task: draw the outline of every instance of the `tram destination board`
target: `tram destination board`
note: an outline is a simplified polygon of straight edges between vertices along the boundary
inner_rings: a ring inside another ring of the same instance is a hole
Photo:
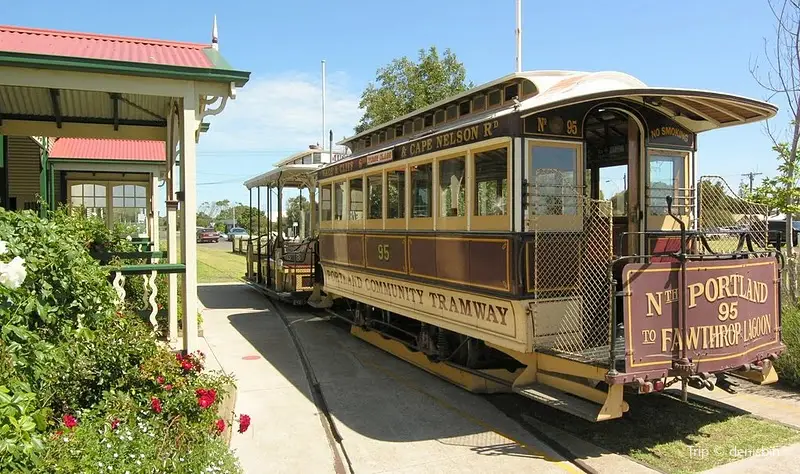
[[[675,263],[628,264],[622,272],[627,291],[623,305],[625,321],[626,372],[670,369],[673,361],[685,356],[697,365],[697,372],[713,372],[734,368],[781,349],[778,293],[780,289],[776,259],[766,257],[742,260],[687,262],[685,278],[686,284],[683,292],[678,291],[680,266]],[[679,316],[682,304],[686,309],[685,319]]]
[[[494,138],[512,135],[516,116],[508,115],[502,117],[466,125],[397,145],[390,149],[379,151],[343,161],[319,170],[320,177],[323,179],[360,170],[371,166],[388,162],[401,160],[460,146],[476,143]]]

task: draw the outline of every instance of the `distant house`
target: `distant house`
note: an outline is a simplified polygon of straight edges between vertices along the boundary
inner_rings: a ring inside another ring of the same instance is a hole
[[[87,213],[105,219],[108,227],[118,223],[135,226],[140,236],[154,237],[158,227],[157,193],[159,179],[163,179],[166,169],[166,147],[164,141],[72,138],[58,138],[53,144],[47,160],[54,204],[68,204],[74,207],[84,207]]]

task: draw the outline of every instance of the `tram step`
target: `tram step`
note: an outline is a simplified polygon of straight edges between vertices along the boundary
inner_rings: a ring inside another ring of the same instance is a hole
[[[533,400],[551,407],[593,422],[597,421],[601,406],[587,400],[566,393],[562,391],[540,383],[536,383],[528,385],[512,388],[514,392]]]

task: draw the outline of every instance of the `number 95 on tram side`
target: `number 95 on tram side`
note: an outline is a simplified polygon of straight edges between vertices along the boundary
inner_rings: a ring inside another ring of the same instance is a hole
[[[534,71],[513,73],[341,141],[353,153],[316,171],[319,221],[317,286],[308,303],[348,317],[352,334],[473,392],[512,391],[596,422],[619,418],[629,409],[623,395],[654,393],[678,383],[685,397],[688,387],[730,390],[732,372],[763,384],[778,380],[772,362],[782,353],[780,302],[781,255],[767,237],[766,210],[726,193],[725,184],[696,175],[697,136],[700,132],[766,120],[778,112],[773,104],[728,94],[687,89],[650,87],[628,74],[613,72]]]

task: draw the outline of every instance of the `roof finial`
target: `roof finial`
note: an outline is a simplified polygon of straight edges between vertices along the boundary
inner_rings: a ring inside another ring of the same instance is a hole
[[[219,44],[218,35],[218,31],[216,15],[214,15],[213,25],[212,32],[212,49],[216,50],[220,49],[219,48],[218,42]]]

